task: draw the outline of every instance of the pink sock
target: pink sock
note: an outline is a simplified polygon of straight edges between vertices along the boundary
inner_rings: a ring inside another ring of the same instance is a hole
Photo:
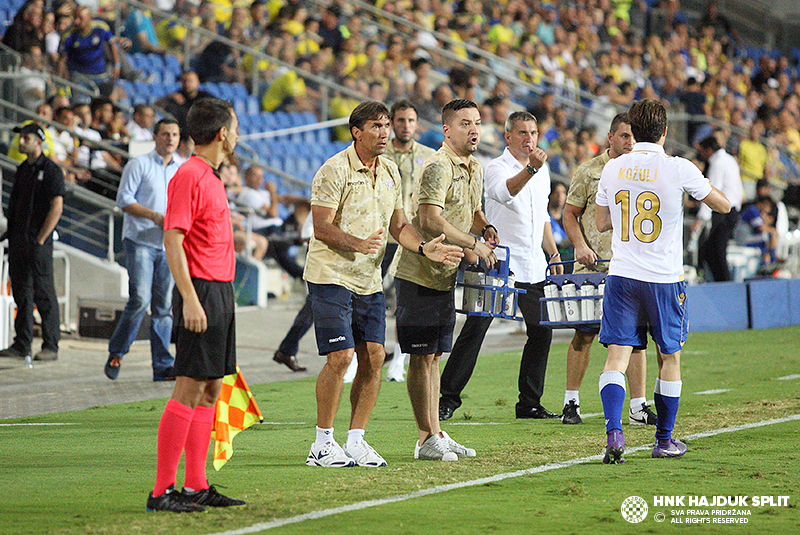
[[[206,477],[206,468],[208,452],[213,424],[215,419],[215,407],[206,407],[198,405],[194,411],[194,416],[188,431],[185,447],[185,464],[186,472],[184,486],[195,491],[208,488],[208,483]]]
[[[169,486],[175,483],[177,470],[184,447],[194,412],[191,408],[171,398],[167,403],[159,423],[157,447],[157,467],[156,482],[153,492],[153,496],[161,496]]]

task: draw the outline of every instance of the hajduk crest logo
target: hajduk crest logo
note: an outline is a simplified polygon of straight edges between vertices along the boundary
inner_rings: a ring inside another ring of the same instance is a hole
[[[620,511],[623,518],[630,523],[638,523],[643,521],[647,517],[648,511],[648,506],[646,501],[642,498],[638,496],[632,496],[625,499],[622,503]]]

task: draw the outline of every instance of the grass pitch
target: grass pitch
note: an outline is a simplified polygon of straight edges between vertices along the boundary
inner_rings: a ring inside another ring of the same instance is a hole
[[[557,421],[516,421],[514,415],[519,354],[482,355],[461,407],[443,427],[459,442],[479,450],[476,458],[447,463],[412,461],[416,432],[404,383],[383,383],[366,438],[390,463],[382,469],[325,469],[305,467],[304,461],[315,432],[314,379],[251,386],[267,421],[237,436],[233,459],[218,473],[209,466],[209,479],[225,493],[248,500],[247,507],[189,515],[144,512],[144,503],[154,481],[156,430],[165,400],[93,408],[88,410],[0,422],[0,483],[5,491],[0,508],[0,533],[131,534],[211,534],[378,499],[399,496],[565,461],[595,456],[603,451],[605,440],[602,416],[588,417],[583,426],[566,426]],[[453,534],[643,533],[666,530],[677,533],[798,533],[800,517],[797,506],[800,495],[800,419],[690,440],[688,454],[682,459],[650,459],[650,448],[628,453],[622,466],[605,466],[597,460],[506,479],[487,479],[482,483],[275,527],[269,533],[427,534],[437,530]],[[682,353],[683,389],[675,436],[681,437],[800,413],[800,377],[800,351],[800,327],[757,331],[692,334]],[[737,507],[724,517],[746,519],[746,524],[687,523],[688,518],[711,520],[716,507],[688,507],[689,496],[789,496],[787,505]],[[566,346],[557,344],[551,350],[544,405],[557,413],[563,403]],[[602,412],[596,384],[606,351],[597,344],[580,394],[583,414]],[[621,505],[628,496],[641,496],[649,505],[649,515],[639,524],[628,523],[620,513]],[[652,444],[654,428],[624,426],[628,448]],[[349,416],[348,392],[344,393],[336,425],[337,440],[344,442]],[[684,496],[686,507],[654,506],[657,496]],[[656,374],[655,356],[649,355],[648,384],[652,384]],[[8,426],[12,424],[60,424]]]

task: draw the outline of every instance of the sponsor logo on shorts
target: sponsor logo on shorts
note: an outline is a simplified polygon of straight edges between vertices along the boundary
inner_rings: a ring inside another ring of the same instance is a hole
[[[339,342],[346,341],[346,337],[343,335],[340,336],[335,338],[332,338],[327,341],[330,343],[334,343]]]
[[[415,344],[411,344],[412,349],[413,348],[416,348],[427,347],[428,344],[424,343],[419,343]]]

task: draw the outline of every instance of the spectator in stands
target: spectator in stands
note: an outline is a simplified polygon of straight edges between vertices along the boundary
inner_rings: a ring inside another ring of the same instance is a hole
[[[269,23],[267,4],[266,0],[254,0],[250,5],[249,9],[250,21],[249,25],[245,28],[243,36],[245,44],[249,46],[257,46],[267,34],[267,27]]]
[[[323,11],[318,33],[324,44],[329,46],[333,49],[334,53],[338,53],[341,48],[345,38],[341,27],[339,21],[341,14],[341,9],[337,4],[333,3]]]
[[[198,100],[213,96],[209,93],[199,89],[200,81],[198,75],[193,71],[189,70],[182,73],[180,80],[180,90],[156,101],[156,105],[161,107],[178,121],[180,127],[183,131],[185,124],[188,111],[192,104]]]
[[[179,165],[183,163],[190,158],[194,151],[194,142],[190,136],[186,133],[182,131],[179,144],[174,156]]]
[[[42,349],[34,356],[34,360],[52,361],[57,359],[60,333],[59,307],[54,283],[53,268],[53,232],[61,216],[65,191],[63,175],[58,165],[42,154],[42,144],[45,140],[45,133],[37,123],[31,123],[14,129],[20,136],[19,151],[28,157],[16,170],[6,212],[7,230],[1,239],[9,238],[9,273],[12,291],[17,308],[15,323],[15,338],[12,345],[0,352],[1,357],[30,357],[33,333],[33,314],[35,305],[41,315]]]
[[[17,92],[17,104],[22,107],[32,110],[36,109],[38,105],[44,103],[48,90],[48,79],[45,75],[45,59],[41,48],[37,45],[30,45],[22,55],[22,62],[19,71],[21,77],[14,80],[14,86]]]
[[[155,149],[150,153],[131,159],[125,166],[116,199],[117,206],[124,211],[122,235],[126,266],[129,276],[129,299],[109,341],[109,356],[103,372],[109,379],[115,380],[119,374],[122,359],[136,338],[148,306],[151,312],[150,341],[154,382],[175,380],[174,359],[169,350],[172,334],[171,298],[174,282],[169,269],[163,244],[164,240],[163,227],[167,201],[167,185],[179,167],[173,156],[179,142],[180,133],[176,120],[163,118],[154,128]]]
[[[108,46],[113,59],[110,72],[111,76],[114,80],[119,79],[121,64],[120,55],[113,35],[107,23],[100,20],[93,20],[91,9],[85,6],[81,6],[76,9],[74,23],[72,29],[64,35],[61,43],[60,52],[59,74],[63,77],[71,77],[79,82],[86,79],[97,81],[104,81],[108,79],[109,74],[104,56],[104,47]]]
[[[166,51],[159,41],[150,11],[140,9],[132,6],[125,20],[123,35],[132,41],[131,47],[128,53],[147,53],[164,54]],[[149,6],[154,6],[154,0],[142,0],[143,3]],[[123,3],[123,6],[128,6]]]
[[[286,195],[278,195],[276,184],[265,180],[262,167],[252,166],[245,171],[245,186],[237,197],[237,203],[255,210],[256,213],[251,215],[252,227],[254,231],[267,238],[269,242],[267,256],[274,258],[283,269],[292,277],[298,279],[302,277],[303,269],[297,262],[292,246],[299,242],[299,232],[308,214],[308,201],[304,198]],[[293,214],[284,221],[279,216],[279,205],[282,201],[287,204],[294,203],[298,205]]]
[[[454,94],[452,87],[448,83],[444,83],[437,86],[432,95],[432,99],[421,103],[418,106],[420,119],[430,123],[437,124],[441,122],[441,111],[445,104],[453,100]]]
[[[153,108],[145,104],[137,104],[133,110],[131,121],[127,122],[127,129],[129,133],[131,141],[153,141],[153,126],[155,114]]]
[[[27,0],[16,14],[11,25],[7,28],[2,40],[3,44],[18,52],[23,52],[30,49],[31,46],[38,46],[40,50],[44,50],[44,35],[42,31],[43,9],[44,2],[41,0]]]
[[[778,235],[775,225],[775,203],[771,197],[762,196],[756,198],[755,202],[744,207],[741,214],[742,223],[736,230],[736,238],[739,245],[760,248],[762,255],[762,265],[771,263],[776,261],[776,251],[778,243]]]
[[[748,138],[741,141],[738,156],[741,169],[745,200],[751,200],[755,198],[756,181],[765,178],[765,173],[767,161],[767,149],[760,139],[763,132],[763,124],[759,121],[755,121],[750,127],[748,133]]]
[[[573,257],[571,244],[563,225],[563,213],[567,195],[567,186],[562,182],[554,179],[551,183],[551,191],[548,197],[548,213],[550,217],[550,223],[553,237],[560,253],[562,260],[568,260]]]
[[[100,133],[103,139],[109,139],[108,131],[114,115],[114,105],[109,99],[101,97],[92,99],[90,104],[91,120],[90,127]]]

